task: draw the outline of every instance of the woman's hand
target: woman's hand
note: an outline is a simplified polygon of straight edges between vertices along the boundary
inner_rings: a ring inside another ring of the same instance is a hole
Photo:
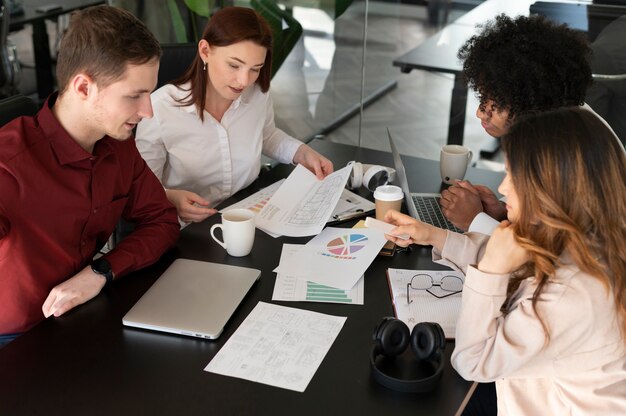
[[[528,261],[529,257],[527,251],[520,246],[517,242],[510,222],[505,220],[495,229],[487,244],[485,253],[478,265],[478,269],[486,273],[497,274],[506,274],[514,271]]]
[[[476,187],[468,181],[456,181],[454,184],[441,192],[440,204],[444,215],[450,221],[457,227],[467,232],[471,223],[478,214],[483,211],[483,206],[480,194]]]
[[[485,186],[481,185],[476,185],[475,188],[479,193],[484,212],[493,218],[499,221],[505,220],[507,217],[507,212],[505,206],[503,202],[499,200],[495,193]]]
[[[168,199],[176,208],[179,217],[186,222],[200,222],[218,211],[209,207],[210,203],[195,193],[189,191],[168,189],[166,193]]]
[[[323,179],[328,175],[333,172],[333,166],[332,162],[305,144],[301,144],[298,148],[292,161],[297,164],[301,164],[316,175],[318,179]]]
[[[385,235],[387,239],[402,247],[406,247],[410,244],[431,245],[437,249],[441,250],[445,242],[446,236],[446,231],[428,224],[424,223],[404,214],[394,210],[390,210],[385,214],[384,221],[397,226],[392,231],[393,235],[409,234],[409,240],[403,240],[388,234]]]

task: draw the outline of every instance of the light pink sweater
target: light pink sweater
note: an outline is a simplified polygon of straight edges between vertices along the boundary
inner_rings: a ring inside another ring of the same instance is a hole
[[[462,305],[456,332],[456,343],[452,358],[453,367],[466,379],[482,382],[496,381],[498,415],[626,415],[626,350],[620,329],[613,296],[597,279],[584,273],[564,254],[561,259],[564,265],[544,288],[541,298],[537,303],[537,310],[551,333],[547,344],[543,328],[530,302],[536,285],[530,279],[524,281],[513,298],[506,315],[500,311],[505,299],[509,276],[484,273],[469,265],[476,264],[484,252],[488,236],[471,233],[464,235],[449,232],[442,253],[433,250],[434,260],[465,272],[466,278],[462,298]]]

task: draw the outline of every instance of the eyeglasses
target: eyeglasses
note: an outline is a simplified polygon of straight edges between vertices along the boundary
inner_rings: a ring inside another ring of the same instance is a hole
[[[410,297],[410,289],[419,290],[424,290],[433,296],[440,299],[460,293],[463,288],[463,281],[458,276],[448,275],[444,276],[439,283],[435,283],[431,275],[427,274],[416,274],[407,285],[407,304],[413,303]],[[434,294],[430,289],[435,286],[446,292],[450,292],[443,295]]]

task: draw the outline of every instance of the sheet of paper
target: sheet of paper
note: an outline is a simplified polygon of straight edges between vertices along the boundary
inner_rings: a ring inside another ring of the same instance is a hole
[[[346,318],[259,302],[240,326],[206,367],[205,371],[248,380],[303,393],[345,323]]]
[[[324,285],[346,290],[351,289],[359,280],[386,242],[384,234],[379,231],[365,228],[353,229],[328,227],[302,247],[299,252],[280,264],[278,271],[287,275],[306,279]]]
[[[351,304],[363,305],[364,297],[364,278],[363,275],[352,289],[348,290],[341,289],[319,284],[315,282],[282,273],[277,273],[272,300],[287,301],[300,301],[317,302]],[[282,262],[296,254],[303,246],[295,244],[283,244],[280,262]]]
[[[349,190],[344,188],[340,198],[330,218],[331,221],[343,221],[368,212],[372,211],[376,208],[374,203]]]
[[[407,285],[415,274],[422,273],[431,275],[435,283],[440,282],[443,277],[449,275],[456,276],[464,280],[464,275],[459,272],[448,270],[420,270],[394,269],[389,268],[387,272],[393,302],[397,318],[405,322],[410,329],[419,322],[438,322],[444,331],[446,338],[451,339],[455,338],[455,331],[461,305],[461,293],[443,298],[438,298],[432,295],[425,290],[409,290],[409,295],[412,302],[407,304]],[[439,295],[447,293],[434,286],[431,291]]]
[[[301,165],[296,166],[294,170],[257,215],[255,220],[257,227],[270,233],[298,237],[314,235],[318,234],[329,219],[341,195],[352,169],[351,163],[345,167],[329,175],[323,180],[318,180],[315,175]]]
[[[378,230],[386,234],[391,235],[403,240],[407,240],[411,237],[407,234],[403,234],[395,235],[391,234],[391,232],[396,226],[376,219],[368,216],[365,220],[365,225],[366,227]]]
[[[258,191],[254,194],[240,201],[222,209],[219,212],[221,213],[231,209],[240,208],[244,208],[249,209],[256,213],[260,212],[270,199],[276,191],[282,184],[286,180],[282,179]]]

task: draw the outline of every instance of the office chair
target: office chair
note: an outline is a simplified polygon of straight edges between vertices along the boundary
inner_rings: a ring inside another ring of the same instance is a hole
[[[8,35],[10,11],[8,5],[7,0],[0,0],[0,97],[7,97],[16,94],[20,73],[20,67],[17,59],[15,47],[9,45],[7,37]]]
[[[22,95],[16,95],[0,100],[0,128],[10,121],[20,116],[32,116],[36,114],[38,110],[37,104],[29,97]]]
[[[161,45],[163,53],[160,63],[158,75],[157,88],[162,86],[181,76],[192,62],[197,52],[197,45],[193,43],[185,43],[183,44],[165,44]]]

